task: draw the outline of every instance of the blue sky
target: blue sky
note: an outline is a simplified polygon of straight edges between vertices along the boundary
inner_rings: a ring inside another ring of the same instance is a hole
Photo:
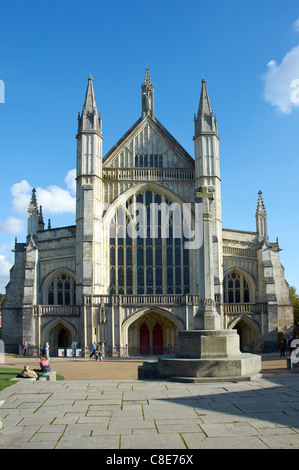
[[[1,5],[0,26],[0,79],[5,88],[0,98],[1,211],[0,216],[0,292],[4,292],[13,260],[12,250],[15,236],[21,242],[26,239],[28,198],[32,187],[37,187],[38,202],[43,204],[45,220],[51,219],[52,227],[75,224],[73,177],[76,160],[76,144],[77,116],[83,105],[88,76],[93,75],[98,110],[103,114],[104,155],[141,115],[141,88],[146,66],[150,67],[150,75],[155,87],[155,114],[158,119],[193,157],[193,115],[197,112],[202,78],[206,78],[212,107],[218,118],[222,188],[223,228],[255,231],[255,214],[259,190],[263,190],[263,197],[268,216],[269,241],[279,240],[286,279],[299,290],[298,269],[298,241],[299,237],[298,198],[299,151],[298,146],[299,106],[296,91],[299,81],[299,9],[297,1],[216,0],[212,2],[194,0],[112,1],[90,0],[87,4],[77,0],[26,2],[15,0]]]

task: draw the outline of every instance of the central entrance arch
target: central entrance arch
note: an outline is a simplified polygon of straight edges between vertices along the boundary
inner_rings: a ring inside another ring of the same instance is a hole
[[[153,308],[137,312],[128,319],[123,326],[124,332],[124,336],[127,338],[128,352],[130,356],[141,355],[158,355],[175,353],[178,331],[185,328],[181,320],[171,313],[162,309]]]

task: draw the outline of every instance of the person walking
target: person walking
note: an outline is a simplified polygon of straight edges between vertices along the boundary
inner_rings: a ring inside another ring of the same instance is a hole
[[[94,357],[95,352],[97,349],[97,347],[96,342],[94,342],[91,347],[91,350],[90,359],[93,355]]]

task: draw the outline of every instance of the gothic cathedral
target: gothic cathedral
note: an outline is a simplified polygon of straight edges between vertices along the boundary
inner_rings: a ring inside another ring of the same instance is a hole
[[[209,308],[217,313],[218,327],[224,329],[236,329],[240,338],[240,349],[244,352],[269,352],[277,349],[279,334],[293,334],[293,308],[280,259],[279,242],[270,242],[267,231],[267,216],[262,197],[259,191],[256,213],[256,230],[251,232],[223,228],[221,213],[221,185],[217,120],[211,107],[205,79],[202,83],[198,112],[194,119],[194,158],[187,152],[156,118],[154,104],[154,88],[147,68],[141,88],[141,116],[106,155],[102,155],[102,118],[97,109],[92,77],[89,77],[83,110],[78,117],[76,195],[76,225],[57,228],[46,226],[33,189],[28,212],[28,235],[25,243],[15,243],[15,257],[2,310],[2,336],[6,352],[17,352],[25,340],[38,355],[40,345],[49,341],[52,355],[76,342],[85,356],[93,342],[101,343],[105,355],[116,357],[171,354],[175,351],[178,331],[201,329],[202,312]],[[208,222],[209,235],[203,227],[205,218]]]

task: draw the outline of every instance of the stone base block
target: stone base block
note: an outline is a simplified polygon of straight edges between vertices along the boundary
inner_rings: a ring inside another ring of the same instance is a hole
[[[161,378],[175,379],[184,378],[192,378],[192,380],[202,378],[208,378],[221,379],[230,379],[239,380],[243,379],[250,380],[250,378],[259,376],[261,369],[261,356],[250,354],[240,354],[239,356],[227,358],[212,358],[208,359],[184,358],[159,358],[158,365],[159,374]]]
[[[51,371],[47,373],[46,372],[43,376],[39,376],[39,381],[56,381],[56,371]]]
[[[236,330],[232,329],[228,329],[226,330],[196,330],[180,331],[178,335],[176,356],[180,358],[202,358],[200,359],[209,358],[207,359],[216,358],[226,358],[240,355],[239,342],[239,336]]]

